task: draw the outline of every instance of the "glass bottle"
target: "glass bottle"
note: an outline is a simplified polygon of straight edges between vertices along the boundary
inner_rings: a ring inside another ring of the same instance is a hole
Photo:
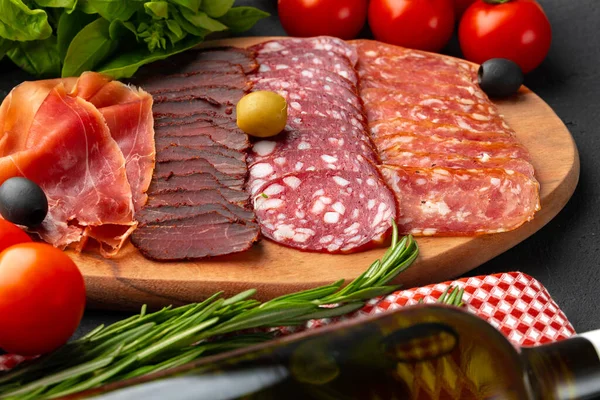
[[[596,344],[600,343],[600,333],[593,332],[551,344],[530,348],[516,348],[498,331],[479,317],[457,308],[435,305],[419,305],[372,317],[348,321],[315,330],[289,336],[250,348],[201,359],[176,369],[106,386],[83,395],[105,393],[97,398],[107,400],[134,399],[168,399],[172,400],[287,399],[370,399],[374,400],[469,399],[545,400],[586,399],[600,395],[600,359]]]

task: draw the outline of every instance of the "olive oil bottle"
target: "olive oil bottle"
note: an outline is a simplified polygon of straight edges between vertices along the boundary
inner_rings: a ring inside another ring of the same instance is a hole
[[[373,317],[346,322],[308,332],[293,335],[254,347],[203,359],[176,369],[104,387],[86,395],[104,393],[98,398],[107,400],[128,399],[198,399],[217,400],[240,399],[370,399],[374,400],[397,399],[498,399],[517,400],[588,399],[600,395],[600,360],[597,349],[599,335],[593,333],[534,348],[517,349],[498,331],[476,316],[454,307],[420,305]]]

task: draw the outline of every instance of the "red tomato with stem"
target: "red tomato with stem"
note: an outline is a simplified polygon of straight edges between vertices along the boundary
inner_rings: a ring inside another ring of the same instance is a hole
[[[75,264],[64,252],[44,243],[22,243],[9,247],[0,254],[0,348],[8,352],[28,356],[47,353],[66,343],[78,327],[84,312],[86,295],[83,277]]]
[[[32,240],[23,230],[14,224],[10,222],[0,218],[0,252],[9,247],[16,244],[20,243],[31,242]]]
[[[369,24],[375,38],[380,41],[401,46],[428,51],[439,51],[447,44],[453,32],[455,19],[453,0],[371,0],[369,7],[368,18]]]
[[[306,37],[324,35],[338,37],[344,39],[354,39],[365,25],[367,14],[368,0],[278,0],[278,14],[283,27],[289,36]]]
[[[550,22],[539,4],[534,0],[477,0],[464,14],[459,27],[459,39],[461,48],[466,59],[480,64],[492,58],[504,58],[509,59],[518,64],[525,74],[538,67],[547,55],[550,48],[552,35]]]

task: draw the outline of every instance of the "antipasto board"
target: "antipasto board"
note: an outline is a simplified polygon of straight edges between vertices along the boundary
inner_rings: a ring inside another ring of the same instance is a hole
[[[217,291],[223,290],[229,295],[252,287],[258,289],[257,297],[264,299],[318,285],[329,283],[341,278],[350,279],[355,277],[384,252],[385,247],[347,255],[337,255],[303,252],[276,244],[267,240],[262,240],[248,251],[232,255],[190,262],[155,262],[145,258],[130,244],[126,245],[116,257],[107,259],[93,252],[69,253],[77,263],[85,276],[90,306],[99,308],[132,309],[147,304],[152,307],[202,300]],[[546,103],[528,89],[522,88],[517,96],[496,103],[509,124],[515,131],[520,142],[530,151],[540,188],[541,209],[532,221],[511,232],[473,237],[426,237],[417,239],[421,252],[415,264],[398,279],[407,287],[443,281],[469,271],[514,246],[540,229],[562,209],[573,193],[579,177],[579,160],[576,146],[567,128]],[[228,45],[246,47],[273,38],[255,37],[206,43],[211,46]]]

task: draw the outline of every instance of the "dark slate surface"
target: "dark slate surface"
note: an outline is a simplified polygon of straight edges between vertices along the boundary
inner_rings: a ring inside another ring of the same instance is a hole
[[[526,84],[550,105],[570,129],[578,145],[581,159],[581,176],[579,185],[572,199],[561,213],[538,233],[514,248],[469,273],[469,276],[519,270],[532,275],[544,284],[579,332],[600,328],[600,314],[596,311],[600,300],[600,219],[600,158],[598,154],[600,129],[600,41],[598,37],[600,17],[600,6],[597,0],[540,0],[553,26],[554,39],[550,53],[543,65],[526,77]],[[276,17],[276,0],[238,0],[237,5],[252,5],[273,13],[272,17],[263,21],[245,35],[285,35]],[[81,335],[101,323],[110,323],[125,315],[110,312],[88,311],[76,335]],[[25,75],[13,69],[5,62],[0,64],[0,96],[4,96],[10,88],[24,79]],[[452,55],[460,55],[455,38],[444,51]]]

